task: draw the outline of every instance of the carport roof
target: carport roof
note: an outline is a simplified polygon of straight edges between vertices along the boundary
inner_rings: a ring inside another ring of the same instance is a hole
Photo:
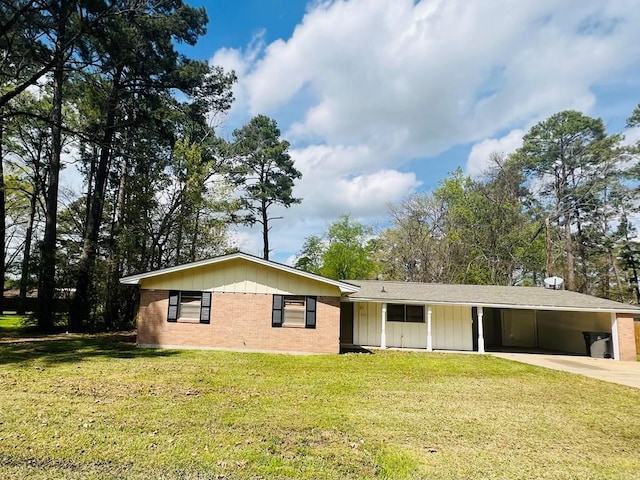
[[[359,286],[360,290],[347,296],[352,301],[364,301],[398,303],[418,303],[481,306],[486,307],[548,310],[595,311],[629,313],[640,315],[639,307],[565,290],[555,290],[538,287],[523,287],[472,285],[457,285],[380,281],[349,280],[348,283]]]

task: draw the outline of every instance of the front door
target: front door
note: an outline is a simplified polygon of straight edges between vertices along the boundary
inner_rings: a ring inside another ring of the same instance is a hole
[[[347,345],[353,344],[353,329],[354,323],[353,319],[354,313],[354,304],[349,302],[341,302],[340,307],[340,344]]]

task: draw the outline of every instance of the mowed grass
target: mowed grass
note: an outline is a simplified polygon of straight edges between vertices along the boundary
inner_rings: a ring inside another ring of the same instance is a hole
[[[397,352],[316,356],[299,356],[209,351],[177,351],[136,349],[131,335],[63,336],[19,342],[14,338],[0,342],[0,478],[73,479],[160,478],[299,479],[640,479],[640,391],[581,377],[486,356]]]
[[[0,338],[12,337],[16,337],[24,334],[29,329],[26,325],[29,317],[14,315],[8,315],[0,315]]]

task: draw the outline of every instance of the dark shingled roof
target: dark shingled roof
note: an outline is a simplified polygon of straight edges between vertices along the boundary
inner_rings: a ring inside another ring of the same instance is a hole
[[[555,290],[538,287],[522,287],[475,285],[454,285],[402,282],[350,280],[346,282],[360,287],[359,291],[349,295],[350,301],[375,301],[395,303],[415,303],[447,304],[530,309],[551,310],[595,311],[634,313],[640,315],[639,307],[565,290]]]

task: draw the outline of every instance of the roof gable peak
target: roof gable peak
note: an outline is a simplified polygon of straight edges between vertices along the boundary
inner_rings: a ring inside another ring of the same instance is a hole
[[[124,284],[137,285],[144,279],[168,274],[185,270],[207,266],[239,259],[263,265],[272,268],[303,277],[311,279],[338,287],[342,293],[352,293],[358,291],[359,287],[350,284],[346,282],[335,280],[315,274],[303,271],[287,265],[242,252],[237,252],[229,254],[223,255],[207,259],[143,273],[124,277],[120,279],[120,283]]]

